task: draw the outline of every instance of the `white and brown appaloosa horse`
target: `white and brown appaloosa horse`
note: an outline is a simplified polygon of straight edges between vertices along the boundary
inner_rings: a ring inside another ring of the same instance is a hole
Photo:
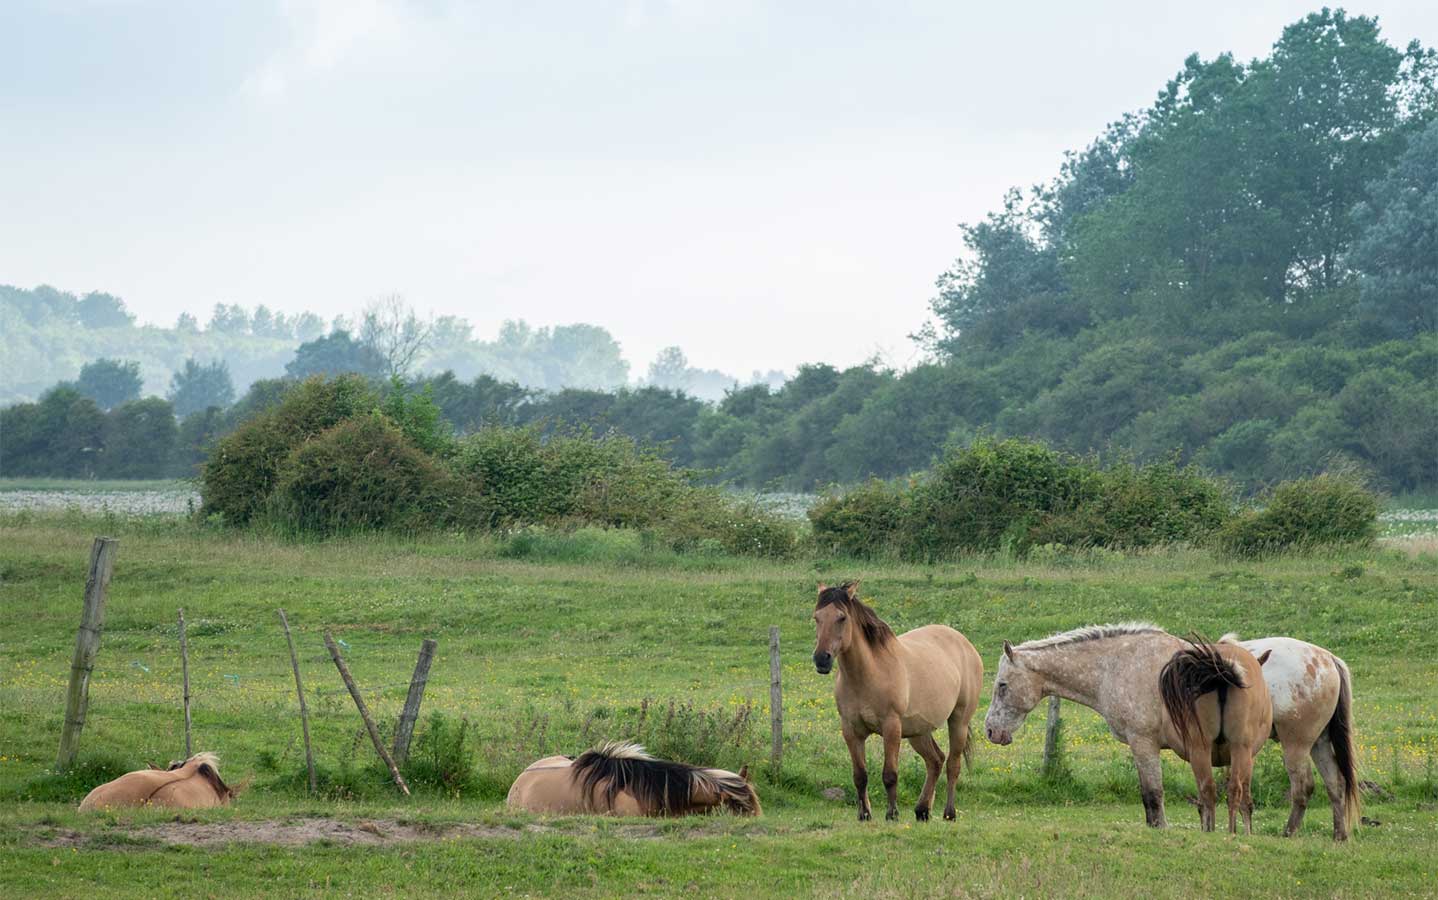
[[[946,625],[928,624],[899,636],[858,598],[858,581],[832,588],[820,583],[814,618],[818,635],[813,660],[819,674],[828,674],[837,662],[834,692],[843,736],[850,754],[860,821],[872,819],[867,790],[866,737],[881,734],[884,746],[883,782],[888,798],[887,820],[897,819],[897,760],[902,740],[906,738],[926,763],[926,782],[914,811],[917,821],[928,821],[940,771],[945,768],[946,756],[931,733],[946,724],[948,732],[946,820],[955,820],[955,790],[962,759],[971,759],[971,721],[977,707],[983,679],[982,659],[964,635]]]
[[[763,812],[745,765],[739,773],[655,759],[636,743],[610,742],[590,750],[575,759],[565,756],[546,757],[533,763],[515,780],[507,796],[507,806],[537,813],[566,814],[612,814],[624,816],[678,816],[708,813],[719,809],[746,816],[759,816]]]
[[[1333,840],[1346,840],[1361,808],[1353,730],[1351,676],[1346,663],[1327,649],[1291,638],[1275,636],[1238,642],[1255,655],[1269,654],[1262,670],[1273,703],[1273,739],[1280,744],[1290,781],[1291,813],[1283,833],[1289,837],[1299,830],[1314,784],[1309,758],[1315,763],[1329,796],[1333,817]],[[1226,635],[1220,640],[1237,640],[1237,635]]]
[[[1114,736],[1129,746],[1137,769],[1147,824],[1156,827],[1166,826],[1160,750],[1171,749],[1191,764],[1199,788],[1200,822],[1205,831],[1213,828],[1217,791],[1211,767],[1231,765],[1229,800],[1230,830],[1236,830],[1235,813],[1240,812],[1251,830],[1251,796],[1248,785],[1254,757],[1266,741],[1271,728],[1271,703],[1260,669],[1261,661],[1236,643],[1190,643],[1148,623],[1127,623],[1082,628],[1015,646],[1006,641],[995,678],[993,698],[984,724],[989,741],[1007,746],[1029,712],[1046,696],[1055,695],[1092,708],[1104,718]]]
[[[155,767],[131,772],[93,789],[80,804],[79,810],[84,811],[114,808],[153,806],[190,809],[207,808],[228,805],[237,793],[224,783],[218,772],[218,760],[214,753],[198,753],[186,760],[172,763],[167,770]]]

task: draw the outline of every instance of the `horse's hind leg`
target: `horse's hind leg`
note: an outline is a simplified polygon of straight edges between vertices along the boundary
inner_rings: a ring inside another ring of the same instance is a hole
[[[949,752],[946,765],[947,795],[943,819],[952,821],[956,819],[955,797],[956,785],[961,768],[962,761],[967,753],[970,736],[968,718],[962,718],[957,711],[948,719],[949,745]]]
[[[939,774],[944,764],[944,753],[932,736],[925,734],[909,738],[912,747],[924,760],[926,767],[926,780],[919,801],[914,810],[917,821],[929,821]]]
[[[1211,748],[1204,745],[1190,746],[1188,750],[1189,761],[1196,781],[1200,814],[1201,829],[1206,832],[1212,831],[1215,827],[1217,790],[1210,758]]]
[[[1291,811],[1284,829],[1284,836],[1291,836],[1298,832],[1304,818],[1307,805],[1314,789],[1314,779],[1308,749],[1293,743],[1282,745],[1284,764],[1289,776]]]
[[[1246,834],[1252,834],[1252,803],[1251,782],[1254,760],[1253,753],[1247,749],[1234,746],[1231,751],[1230,772],[1228,792],[1229,833],[1237,833],[1237,815],[1241,814],[1244,821]]]
[[[1332,809],[1334,828],[1334,840],[1341,841],[1347,839],[1346,782],[1335,756],[1330,738],[1325,733],[1314,743],[1311,754],[1327,791]]]

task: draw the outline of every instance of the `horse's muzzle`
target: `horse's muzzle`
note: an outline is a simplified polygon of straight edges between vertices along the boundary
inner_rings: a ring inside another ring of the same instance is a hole
[[[829,674],[832,669],[833,663],[833,659],[832,654],[820,651],[816,651],[813,656],[814,663],[818,674]]]
[[[1012,743],[1012,733],[1007,730],[998,729],[988,725],[986,728],[986,736],[991,743],[1002,746],[1006,746]]]

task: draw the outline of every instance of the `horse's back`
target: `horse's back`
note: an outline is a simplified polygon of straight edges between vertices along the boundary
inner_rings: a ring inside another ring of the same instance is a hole
[[[128,773],[92,789],[81,802],[78,810],[85,811],[100,809],[130,807],[143,805],[157,789],[163,787],[166,773],[150,770],[143,770]]]
[[[938,717],[934,727],[946,720],[956,708],[971,712],[976,708],[982,684],[983,666],[981,658],[969,640],[961,633],[947,625],[930,624],[909,631],[898,637],[905,650],[905,661],[908,671],[911,709],[928,714],[921,717],[931,720]]]

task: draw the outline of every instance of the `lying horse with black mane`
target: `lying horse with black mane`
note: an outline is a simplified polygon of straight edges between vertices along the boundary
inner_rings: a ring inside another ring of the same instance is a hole
[[[218,772],[218,759],[214,753],[204,752],[195,755],[186,760],[173,762],[166,770],[153,766],[125,774],[90,791],[78,807],[80,811],[116,808],[151,806],[193,809],[228,805],[238,792],[224,783]]]
[[[717,809],[745,816],[758,816],[763,812],[745,765],[739,773],[655,759],[636,743],[611,742],[587,751],[578,757],[556,756],[539,759],[518,776],[507,796],[508,807],[539,813],[576,814],[604,814],[669,817],[708,813]]]

